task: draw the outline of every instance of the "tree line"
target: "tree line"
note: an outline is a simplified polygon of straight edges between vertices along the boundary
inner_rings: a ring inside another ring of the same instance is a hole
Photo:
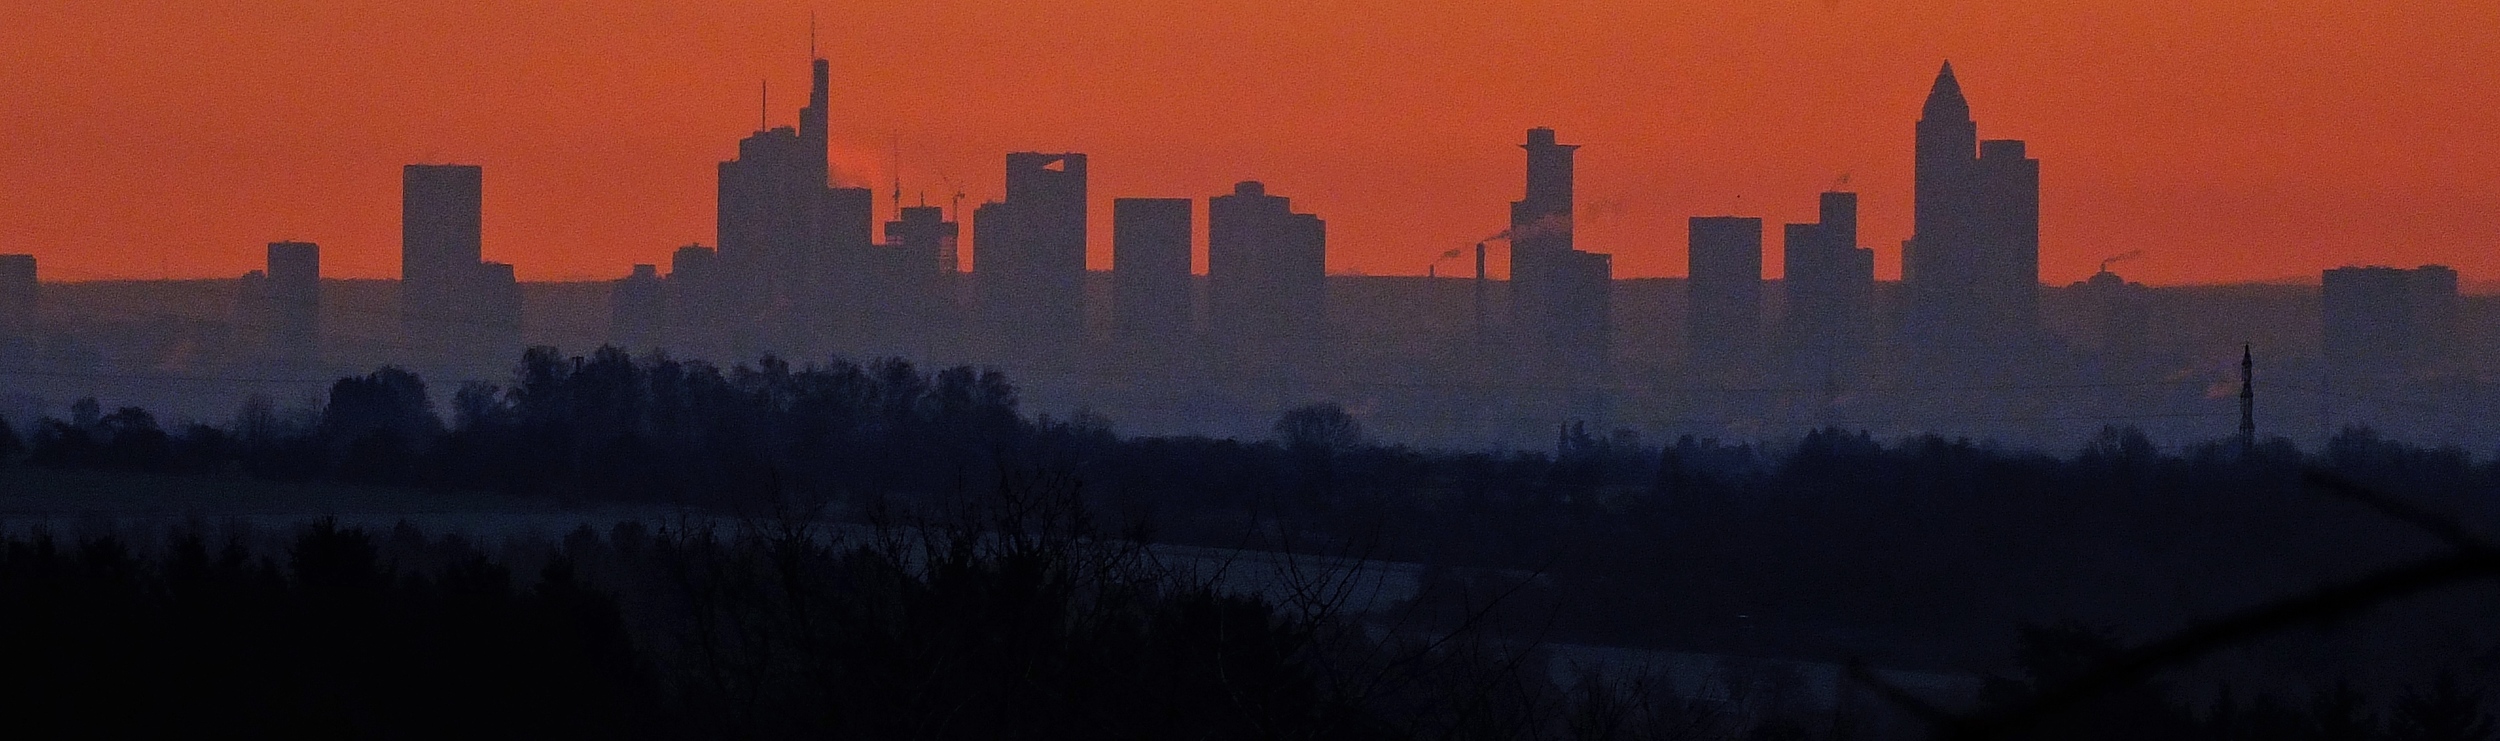
[[[832,519],[864,523],[886,507],[991,491],[1042,471],[1066,478],[1123,534],[1156,541],[1259,549],[1336,548],[1422,565],[1429,589],[1419,612],[1561,641],[2023,676],[2024,625],[2080,625],[2105,646],[2125,646],[2211,615],[2416,555],[2430,545],[2419,532],[2305,487],[2303,472],[2325,469],[2395,494],[2477,533],[2500,525],[2500,462],[2461,449],[2412,447],[2352,428],[2312,451],[2279,439],[2159,448],[2131,430],[2115,427],[2062,455],[1931,436],[1882,441],[1858,430],[1824,429],[1776,440],[1677,439],[1656,445],[1561,425],[1553,450],[1425,451],[1367,439],[1356,416],[1326,404],[1283,410],[1270,440],[1121,436],[1103,418],[1027,416],[1003,373],[964,367],[928,371],[898,360],[796,367],[773,358],[730,368],[604,349],[580,359],[539,348],[526,354],[508,383],[462,386],[441,411],[419,377],[390,368],[336,382],[319,409],[285,410],[254,401],[225,423],[162,426],[147,411],[80,402],[65,419],[38,419],[21,437],[0,431],[0,464],[329,481],[504,492],[513,496],[684,504],[733,510],[793,502],[825,502]],[[2380,713],[2445,669],[2468,694],[2490,691],[2500,677],[2500,606],[2487,589],[2441,592],[2321,632],[2277,639],[2175,679],[2181,700],[2222,684],[2273,697],[2311,698],[2346,681]]]

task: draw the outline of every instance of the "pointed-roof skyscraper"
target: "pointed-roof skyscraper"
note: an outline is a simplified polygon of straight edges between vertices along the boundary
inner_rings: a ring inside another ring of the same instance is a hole
[[[1923,109],[1923,120],[1970,120],[1969,107],[1951,67],[1950,61],[1945,61],[1932,85]]]
[[[2037,269],[2037,162],[2028,158],[2020,141],[1979,142],[1969,104],[1949,62],[1938,71],[1916,124],[1913,235],[1903,248],[1903,281],[1908,301],[1902,327],[1910,345],[1939,349],[1949,346],[2000,346],[2023,338],[2036,321]]]

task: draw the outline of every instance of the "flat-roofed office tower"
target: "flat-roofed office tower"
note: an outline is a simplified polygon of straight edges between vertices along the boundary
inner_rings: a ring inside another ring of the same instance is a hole
[[[403,171],[401,318],[403,331],[401,350],[411,362],[450,372],[461,379],[497,376],[519,355],[520,295],[511,264],[483,262],[481,232],[482,168],[475,165],[407,165]]]
[[[1113,203],[1113,321],[1125,353],[1162,355],[1161,350],[1179,347],[1193,334],[1191,284],[1194,201],[1187,198],[1120,198]]]
[[[1904,244],[1905,340],[1917,348],[1991,353],[2034,338],[2038,321],[2039,163],[2027,156],[2023,142],[2010,140],[1977,141],[1975,122],[1949,62],[1936,77],[1916,128],[1913,237]]]
[[[1293,212],[1288,198],[1268,194],[1261,182],[1243,181],[1229,194],[1209,197],[1208,318],[1214,340],[1238,369],[1254,374],[1297,373],[1316,370],[1326,331],[1325,223],[1315,215]]]
[[[1083,283],[1086,269],[1087,201],[1085,154],[1018,152],[1006,155],[1006,198],[981,205],[974,214],[974,271],[982,317],[1003,350],[1012,358],[1054,361],[1073,357],[1083,339]]]
[[[39,288],[36,257],[25,254],[0,255],[0,338],[30,336],[37,326],[38,296]]]
[[[1688,362],[1693,373],[1704,378],[1721,380],[1734,378],[1756,366],[1761,348],[1762,220],[1750,217],[1691,217],[1689,224],[1688,274]]]
[[[320,248],[315,243],[287,241],[268,243],[266,254],[266,313],[262,320],[266,323],[272,359],[296,369],[310,369],[319,359],[320,329]]]
[[[469,360],[471,333],[480,318],[477,313],[482,245],[481,229],[482,167],[475,165],[409,165],[403,168],[401,307],[403,351],[416,363]]]
[[[1875,328],[1873,302],[1873,252],[1857,245],[1857,193],[1827,191],[1820,196],[1819,220],[1814,223],[1785,225],[1783,234],[1784,266],[1781,284],[1784,292],[1782,327],[1783,353],[1791,378],[1816,381],[1853,376],[1871,348]]]
[[[403,170],[402,246],[402,279],[411,289],[403,292],[411,298],[438,300],[446,297],[426,293],[460,288],[482,257],[481,217],[482,167],[475,165],[407,165]]]

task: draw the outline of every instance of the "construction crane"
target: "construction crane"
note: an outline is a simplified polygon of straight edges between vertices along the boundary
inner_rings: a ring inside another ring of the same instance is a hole
[[[2144,251],[2139,249],[2102,259],[2099,266],[2100,272],[2108,272],[2108,268],[2111,264],[2140,258],[2144,256]]]
[[[951,194],[952,201],[950,205],[949,220],[960,222],[960,206],[966,195],[959,181],[955,180],[948,171],[941,169],[938,174],[939,178]]]

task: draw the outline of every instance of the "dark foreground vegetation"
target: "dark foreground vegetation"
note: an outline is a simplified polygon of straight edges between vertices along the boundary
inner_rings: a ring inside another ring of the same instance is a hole
[[[11,693],[52,721],[141,732],[166,713],[276,734],[617,736],[870,737],[1884,738],[1939,730],[2043,738],[2488,739],[2500,669],[2500,582],[2484,571],[2500,510],[2500,463],[2459,450],[2413,448],[2350,429],[2316,452],[2278,440],[2163,451],[2118,428],[2061,457],[1935,437],[1885,441],[1838,429],[1770,443],[1683,439],[1658,447],[1566,428],[1553,452],[1433,452],[1369,443],[1354,418],[1324,405],[1284,413],[1272,441],[1118,437],[1105,419],[1025,418],[999,373],[882,363],[720,368],[604,350],[581,360],[531,351],[508,387],[467,385],[439,412],[419,378],[393,369],[339,381],[318,410],[250,404],[228,423],[164,425],[141,409],[106,410],[92,402],[0,437],[0,465],[402,485],[566,501],[659,503],[755,516],[745,528],[639,526],[491,553],[459,540],[314,528],[286,543],[239,536],[11,541],[0,641],[50,683]],[[1544,642],[1630,646],[2000,677],[1967,704],[1926,709],[1917,698],[1807,711],[1716,696],[1637,673],[1561,678],[1529,649]],[[1157,565],[1145,541],[1338,555],[1421,564],[1424,589],[1393,615],[1357,615],[1308,599],[1253,600]],[[2257,628],[2227,632],[2133,674],[2109,672],[2225,616],[2355,583]],[[2386,573],[2448,557],[2462,566],[2437,579],[2384,587]],[[818,522],[884,523],[885,541],[835,543]],[[1994,725],[1919,722],[1920,713],[2015,720]],[[157,712],[85,713],[97,697]],[[789,516],[793,502],[823,502],[822,518]]]
[[[11,731],[30,737],[1185,739],[1884,739],[1952,733],[1881,706],[1820,709],[1735,696],[1701,697],[1659,672],[1553,674],[1536,648],[1471,630],[1364,629],[1327,600],[1257,598],[1163,566],[1141,544],[1090,531],[1072,499],[1007,497],[956,511],[979,525],[887,528],[846,541],[792,519],[732,527],[619,525],[605,535],[585,528],[554,542],[487,544],[400,527],[382,534],[318,522],[281,533],[190,527],[153,540],[100,535],[66,541],[42,530],[0,543],[0,656],[9,657],[0,697]],[[2308,696],[2178,702],[2157,683],[2128,685],[1993,739],[2491,739],[2489,701],[2448,672],[2385,699],[2339,684]],[[2088,672],[2120,649],[2094,630],[2065,626],[2022,630],[2017,675],[1990,680],[1977,712],[2027,708],[2037,693]]]

